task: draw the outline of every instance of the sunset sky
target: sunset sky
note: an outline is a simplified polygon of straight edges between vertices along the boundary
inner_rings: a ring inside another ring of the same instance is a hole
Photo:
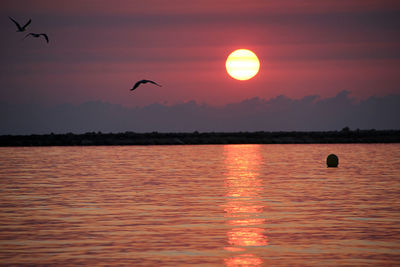
[[[252,98],[269,99],[282,95],[292,99],[299,99],[311,95],[318,95],[322,98],[333,97],[345,90],[357,101],[364,100],[372,96],[400,95],[400,5],[398,1],[345,0],[281,1],[251,0],[156,1],[152,0],[140,1],[55,1],[51,0],[23,1],[0,1],[0,29],[2,33],[0,56],[0,102],[12,105],[32,105],[54,106],[64,104],[80,105],[89,101],[102,102],[129,108],[142,107],[156,103],[169,106],[193,100],[210,106],[222,106]],[[225,61],[230,52],[240,48],[247,48],[256,53],[261,63],[260,71],[255,77],[247,81],[240,81],[230,78],[225,69]],[[147,84],[132,92],[128,91],[139,79],[153,79],[164,86],[158,87]],[[31,18],[32,22],[26,32],[19,33],[8,15],[23,24]],[[31,37],[21,40],[29,32],[49,34],[50,43]]]

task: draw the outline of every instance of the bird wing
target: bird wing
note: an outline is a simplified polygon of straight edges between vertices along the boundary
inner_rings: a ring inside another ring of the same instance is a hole
[[[22,30],[22,28],[17,21],[10,17],[9,17],[15,24],[18,28],[20,30]]]
[[[30,35],[32,35],[32,33],[30,33],[26,34],[26,36],[22,39],[24,39]]]
[[[30,24],[32,20],[30,18],[29,20],[22,28],[24,29]]]
[[[161,87],[162,86],[157,83],[153,81],[149,80],[146,81]]]
[[[157,83],[153,81],[149,80],[139,80],[141,81],[137,81],[131,90],[131,91],[137,88],[137,86],[138,88],[140,84],[145,83],[151,83],[161,87],[162,86]]]
[[[136,82],[132,89],[131,90],[131,91],[137,88],[140,84],[144,82],[145,81],[141,80],[137,82]]]
[[[43,33],[39,34],[45,37],[43,38],[45,38],[47,43],[49,43],[49,39],[47,35],[48,34]]]

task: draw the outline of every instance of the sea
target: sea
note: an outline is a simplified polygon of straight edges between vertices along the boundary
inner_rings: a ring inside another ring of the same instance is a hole
[[[400,144],[276,144],[272,145],[187,145],[165,146],[82,146],[60,147],[0,147],[0,265],[5,266],[251,266],[400,266]],[[326,157],[332,153],[339,157],[338,168],[326,168]]]

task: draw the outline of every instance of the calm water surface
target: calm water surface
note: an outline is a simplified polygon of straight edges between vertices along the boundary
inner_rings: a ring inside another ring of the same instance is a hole
[[[196,265],[205,266],[365,266],[400,265],[400,144],[352,145],[249,145],[114,147],[56,147],[0,148],[0,264],[80,265],[183,266]],[[338,154],[340,161],[338,168],[326,168],[325,159],[329,153]]]

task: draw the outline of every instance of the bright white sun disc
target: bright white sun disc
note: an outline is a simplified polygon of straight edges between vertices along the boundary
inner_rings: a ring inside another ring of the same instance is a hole
[[[238,49],[231,53],[228,57],[226,61],[226,69],[228,74],[233,78],[239,80],[247,80],[255,76],[258,72],[260,67],[260,63],[255,53],[249,50],[245,49]]]

